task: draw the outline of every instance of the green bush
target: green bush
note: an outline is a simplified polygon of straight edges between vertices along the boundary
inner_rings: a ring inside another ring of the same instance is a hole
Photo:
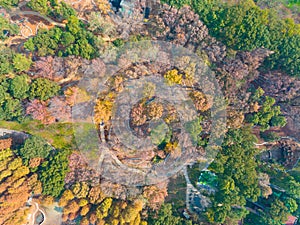
[[[54,82],[44,78],[36,78],[32,83],[30,89],[30,97],[33,98],[37,98],[44,101],[58,94],[59,89],[60,91],[60,86]]]
[[[32,136],[26,140],[23,147],[19,150],[19,154],[23,159],[28,160],[32,158],[47,158],[52,148],[43,138],[36,136]]]
[[[21,76],[17,76],[11,80],[10,85],[10,90],[14,98],[21,99],[21,100],[27,98],[29,94],[30,84],[29,86],[30,78],[26,75],[19,75]]]

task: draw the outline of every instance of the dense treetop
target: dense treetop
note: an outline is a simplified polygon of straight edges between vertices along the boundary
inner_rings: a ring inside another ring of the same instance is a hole
[[[197,12],[201,19],[208,27],[211,34],[228,46],[238,50],[252,50],[256,48],[262,47],[271,49],[274,53],[270,58],[266,60],[266,65],[271,68],[284,70],[292,76],[299,76],[300,72],[300,65],[299,61],[300,57],[300,49],[299,45],[300,37],[300,26],[290,19],[280,19],[274,11],[266,9],[261,9],[251,0],[243,0],[237,4],[229,3],[225,1],[215,0],[207,0],[203,1],[191,0],[165,0],[163,1],[173,6],[180,7],[184,5],[189,5]]]
[[[81,20],[83,12],[76,12],[72,5],[56,0],[29,0],[27,7],[57,22],[57,26],[47,29],[39,29],[37,34],[22,41],[24,48],[11,48],[0,45],[0,123],[10,128],[28,132],[29,136],[23,143],[0,151],[0,224],[23,224],[29,211],[21,206],[31,194],[40,199],[42,204],[52,204],[55,200],[62,209],[62,221],[77,221],[82,225],[98,224],[127,225],[190,225],[200,223],[194,214],[190,211],[191,220],[183,219],[182,212],[186,206],[179,203],[185,201],[185,182],[168,185],[168,181],[142,187],[129,188],[124,185],[112,183],[92,168],[77,150],[81,140],[75,140],[72,129],[71,114],[77,94],[81,96],[81,104],[90,99],[86,91],[77,86],[77,80],[90,74],[92,68],[97,76],[104,76],[106,69],[105,61],[98,57],[107,49],[114,50],[128,42],[135,42],[146,39],[158,39],[185,46],[204,58],[205,63],[213,70],[226,98],[228,115],[226,136],[215,159],[208,169],[213,178],[212,185],[203,189],[198,184],[199,172],[194,165],[189,168],[191,182],[209,199],[206,210],[200,212],[202,224],[234,224],[243,219],[245,224],[261,224],[282,225],[289,214],[299,215],[300,180],[296,170],[287,172],[275,158],[267,162],[258,158],[269,147],[257,144],[263,139],[276,147],[280,139],[279,132],[285,132],[284,127],[291,122],[285,117],[291,107],[297,107],[300,87],[297,79],[300,75],[300,26],[291,19],[281,19],[274,10],[259,7],[254,0],[244,0],[236,2],[219,0],[162,0],[174,7],[162,6],[162,11],[139,23],[137,18],[124,18],[112,21],[108,0],[93,0],[93,10],[87,12]],[[176,125],[180,119],[176,107],[166,104],[155,96],[155,87],[149,85],[144,91],[142,99],[129,112],[131,129],[142,137],[149,135],[156,147],[142,156],[144,165],[159,164],[174,154],[182,154],[175,134],[180,131]],[[139,79],[142,75],[156,70],[170,88],[193,85],[193,75],[197,67],[187,57],[174,66],[160,64],[148,66],[149,62],[132,64],[109,79],[110,90],[99,95],[94,107],[94,120],[97,125],[104,122],[104,138],[108,143],[114,134],[110,128],[116,99],[128,79]],[[199,89],[187,87],[189,96],[197,111],[197,118],[184,124],[197,153],[202,154],[209,139],[211,109],[213,105],[211,96],[207,96]],[[19,31],[19,26],[0,16],[0,38],[7,46]],[[131,160],[121,144],[116,144],[113,151],[122,163]],[[19,0],[0,0],[0,5],[8,9],[17,6]],[[94,131],[95,124],[83,125],[83,139],[90,138],[90,130]],[[170,204],[167,197],[169,189],[178,195],[175,205]],[[97,141],[90,141],[84,148],[94,147]],[[144,8],[137,2],[138,16]],[[259,216],[249,212],[251,207],[259,212]],[[258,210],[252,207],[255,202],[261,206]],[[122,57],[121,62],[126,64],[128,59]],[[183,189],[183,200],[178,198]],[[293,116],[299,115],[292,109]]]

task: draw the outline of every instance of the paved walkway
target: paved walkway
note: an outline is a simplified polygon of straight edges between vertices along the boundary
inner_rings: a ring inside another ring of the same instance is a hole
[[[38,203],[34,202],[33,203],[34,208],[35,206],[35,210],[34,212],[31,216],[30,224],[28,225],[34,225],[38,224],[36,222],[36,215],[38,212],[39,211],[43,214],[43,218],[44,218],[43,222],[39,224],[41,225],[45,224],[47,220],[46,213],[40,208]]]

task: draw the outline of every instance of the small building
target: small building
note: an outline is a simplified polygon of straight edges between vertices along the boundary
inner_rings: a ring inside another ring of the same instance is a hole
[[[121,7],[121,1],[123,0],[110,0],[110,2],[114,11],[117,12],[118,12]]]
[[[3,35],[4,37],[8,37],[9,35],[9,30],[3,30]]]
[[[133,12],[135,6],[135,2],[137,1],[133,0],[121,0],[120,4],[121,8],[120,10],[124,16],[125,15],[130,16]]]
[[[291,215],[288,217],[288,221],[284,224],[287,225],[296,225],[298,220],[298,217],[296,217]]]
[[[144,17],[145,19],[149,19],[150,14],[151,10],[149,7],[146,7],[144,13]]]
[[[184,210],[183,214],[185,218],[189,220],[190,219],[190,215],[185,211],[187,210]]]

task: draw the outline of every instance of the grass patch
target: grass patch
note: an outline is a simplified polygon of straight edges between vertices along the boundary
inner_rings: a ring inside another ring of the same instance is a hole
[[[12,121],[0,121],[0,127],[2,128],[19,131],[27,133],[32,135],[39,136],[47,140],[53,147],[61,149],[66,148],[70,148],[74,147],[73,129],[73,125],[70,123],[56,123],[48,125],[41,124],[39,121],[31,120],[32,121],[28,121],[21,123],[16,122]]]

